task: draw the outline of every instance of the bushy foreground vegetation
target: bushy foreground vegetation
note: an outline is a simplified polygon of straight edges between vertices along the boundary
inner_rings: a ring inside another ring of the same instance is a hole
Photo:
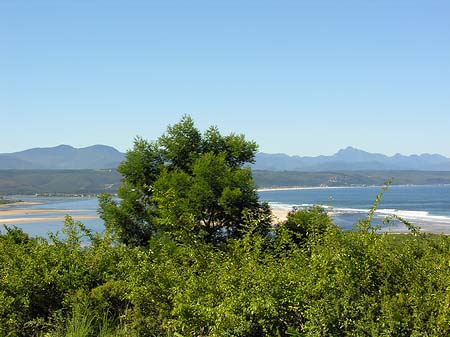
[[[377,234],[372,227],[361,226],[354,231],[344,232],[334,226],[320,208],[292,212],[287,222],[278,226],[270,236],[264,236],[255,230],[258,221],[248,213],[242,238],[232,239],[220,245],[214,245],[193,239],[181,243],[166,235],[152,238],[148,247],[129,247],[115,243],[111,234],[93,235],[68,218],[65,225],[66,238],[62,239],[52,236],[50,241],[29,237],[18,229],[9,229],[0,239],[0,336],[305,336],[448,336],[450,327],[450,242],[448,236]],[[83,243],[82,236],[87,236],[92,242],[88,247]]]

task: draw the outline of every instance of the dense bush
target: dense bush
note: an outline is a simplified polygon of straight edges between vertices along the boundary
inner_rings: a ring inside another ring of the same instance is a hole
[[[323,211],[316,208],[291,213],[285,226],[294,220],[300,226],[277,230],[274,235],[265,236],[258,232],[258,220],[247,214],[242,237],[217,246],[194,240],[181,242],[165,235],[152,238],[148,247],[125,247],[108,234],[93,235],[69,218],[66,222],[64,239],[53,236],[48,240],[33,238],[16,229],[8,229],[0,238],[0,336],[288,336],[450,336],[450,239],[442,235],[412,234],[404,235],[380,234],[367,227],[344,233],[335,227]],[[314,228],[313,235],[301,235],[301,245],[292,230],[303,233],[303,228]],[[91,241],[87,247],[84,237]]]

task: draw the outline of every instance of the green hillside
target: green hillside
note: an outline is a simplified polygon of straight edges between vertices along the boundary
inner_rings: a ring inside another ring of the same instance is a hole
[[[439,172],[433,171],[356,171],[318,172],[304,172],[286,171],[280,172],[255,170],[253,174],[256,184],[260,187],[280,187],[325,186],[368,186],[375,185],[380,186],[386,181],[392,178],[394,185],[422,185],[445,184],[450,184],[450,171],[444,171]]]
[[[121,180],[120,174],[114,170],[0,170],[0,195],[23,194],[95,194],[105,192],[116,193]],[[393,178],[393,185],[417,185],[450,184],[450,172],[414,171],[348,171],[326,172],[264,171],[254,170],[253,175],[256,185],[260,188],[280,187],[325,186],[361,186],[382,185],[386,180]]]
[[[23,194],[43,194],[47,193],[62,194],[93,194],[105,192],[115,193],[120,183],[120,175],[114,170],[0,170],[0,195]]]

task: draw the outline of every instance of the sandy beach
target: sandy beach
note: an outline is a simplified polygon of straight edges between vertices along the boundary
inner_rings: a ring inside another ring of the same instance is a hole
[[[14,224],[35,222],[56,221],[64,221],[65,216],[69,215],[76,220],[98,219],[98,216],[94,215],[79,214],[82,213],[88,213],[88,210],[66,209],[37,209],[21,208],[19,209],[12,209],[4,210],[0,209],[0,224]],[[40,203],[33,203],[31,202],[25,205],[33,205]],[[36,215],[30,217],[29,215]],[[24,205],[22,202],[21,205]]]
[[[289,210],[277,208],[273,208],[273,207],[271,208],[273,217],[276,223],[281,222],[286,220]]]
[[[41,222],[52,221],[50,222],[59,221],[64,221],[65,217],[65,216],[60,215],[62,216],[47,217],[43,217],[11,218],[4,218],[0,219],[0,224],[15,224],[24,223],[37,222]],[[82,220],[95,219],[99,218],[97,216],[83,215],[78,215],[80,216],[75,215],[71,215],[72,218],[77,221]]]
[[[68,210],[54,209],[23,209],[1,210],[0,208],[0,224],[15,224],[36,222],[57,221],[64,221],[65,216],[69,215],[76,220],[98,219],[98,216],[90,215],[76,214],[87,212],[86,210],[76,210],[72,209]],[[276,223],[286,220],[289,210],[272,207],[272,212],[275,224]],[[10,217],[13,216],[19,216],[21,215],[37,215],[30,217]],[[38,216],[41,214],[45,214],[45,216]]]
[[[258,192],[275,191],[279,191],[300,190],[307,190],[338,189],[361,188],[364,187],[383,187],[381,186],[374,185],[372,186],[308,186],[288,187],[276,187],[258,188],[257,190]],[[395,185],[398,186],[403,186],[401,185]]]
[[[42,202],[26,201],[19,201],[17,202],[8,203],[4,204],[0,204],[0,211],[2,207],[3,208],[6,208],[12,205],[18,205],[22,206],[37,205],[42,204]]]
[[[0,217],[6,216],[17,215],[39,214],[46,213],[44,214],[51,213],[63,213],[68,214],[72,213],[89,212],[86,210],[82,210],[68,209],[70,210],[63,209],[65,210],[59,209],[12,209],[8,210],[0,210]]]

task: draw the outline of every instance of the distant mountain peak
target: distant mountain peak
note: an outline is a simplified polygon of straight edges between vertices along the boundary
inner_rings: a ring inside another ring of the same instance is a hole
[[[117,151],[118,151],[117,149],[111,146],[102,144],[96,144],[94,145],[93,145],[86,147],[83,148],[88,148],[105,149],[111,149]],[[82,149],[81,147],[80,149]]]
[[[312,157],[292,156],[282,153],[275,154],[261,153],[256,154],[256,163],[251,166],[255,169],[278,171],[327,171],[350,170],[415,170],[438,171],[450,171],[450,159],[438,154],[404,155],[398,153],[392,156],[376,153],[371,153],[354,147],[348,146],[329,156],[323,155]],[[125,154],[110,146],[99,144],[81,148],[77,148],[64,144],[53,147],[35,148],[19,152],[4,154],[0,154],[0,169],[104,169],[115,168],[125,158]]]
[[[78,150],[83,151],[92,151],[102,153],[106,155],[109,154],[109,155],[120,154],[120,150],[119,152],[115,147],[99,144],[95,144],[97,145],[94,145],[78,149]]]
[[[361,150],[352,146],[347,146],[346,148],[339,150],[342,151],[364,151],[362,150]]]
[[[341,149],[334,155],[350,154],[359,153],[368,153],[368,152],[361,150],[357,148],[350,146],[345,147],[347,148]]]
[[[254,169],[269,170],[312,171],[351,170],[418,170],[441,171],[450,171],[450,159],[440,155],[432,155],[428,154],[404,156],[398,153],[391,157],[378,153],[372,153],[350,146],[341,149],[334,154],[330,156],[302,157],[298,156],[282,156],[282,154],[273,155],[267,154],[257,154],[256,162],[253,166]]]
[[[65,144],[60,144],[62,145],[58,145],[54,147],[53,148],[58,149],[76,149],[73,146]],[[52,148],[52,147],[46,147],[48,148]]]
[[[63,144],[53,147],[34,148],[19,152],[7,154],[0,154],[0,169],[107,169],[117,167],[120,162],[124,160],[125,155],[113,147],[99,144],[87,147],[79,148],[75,148],[69,145]]]

